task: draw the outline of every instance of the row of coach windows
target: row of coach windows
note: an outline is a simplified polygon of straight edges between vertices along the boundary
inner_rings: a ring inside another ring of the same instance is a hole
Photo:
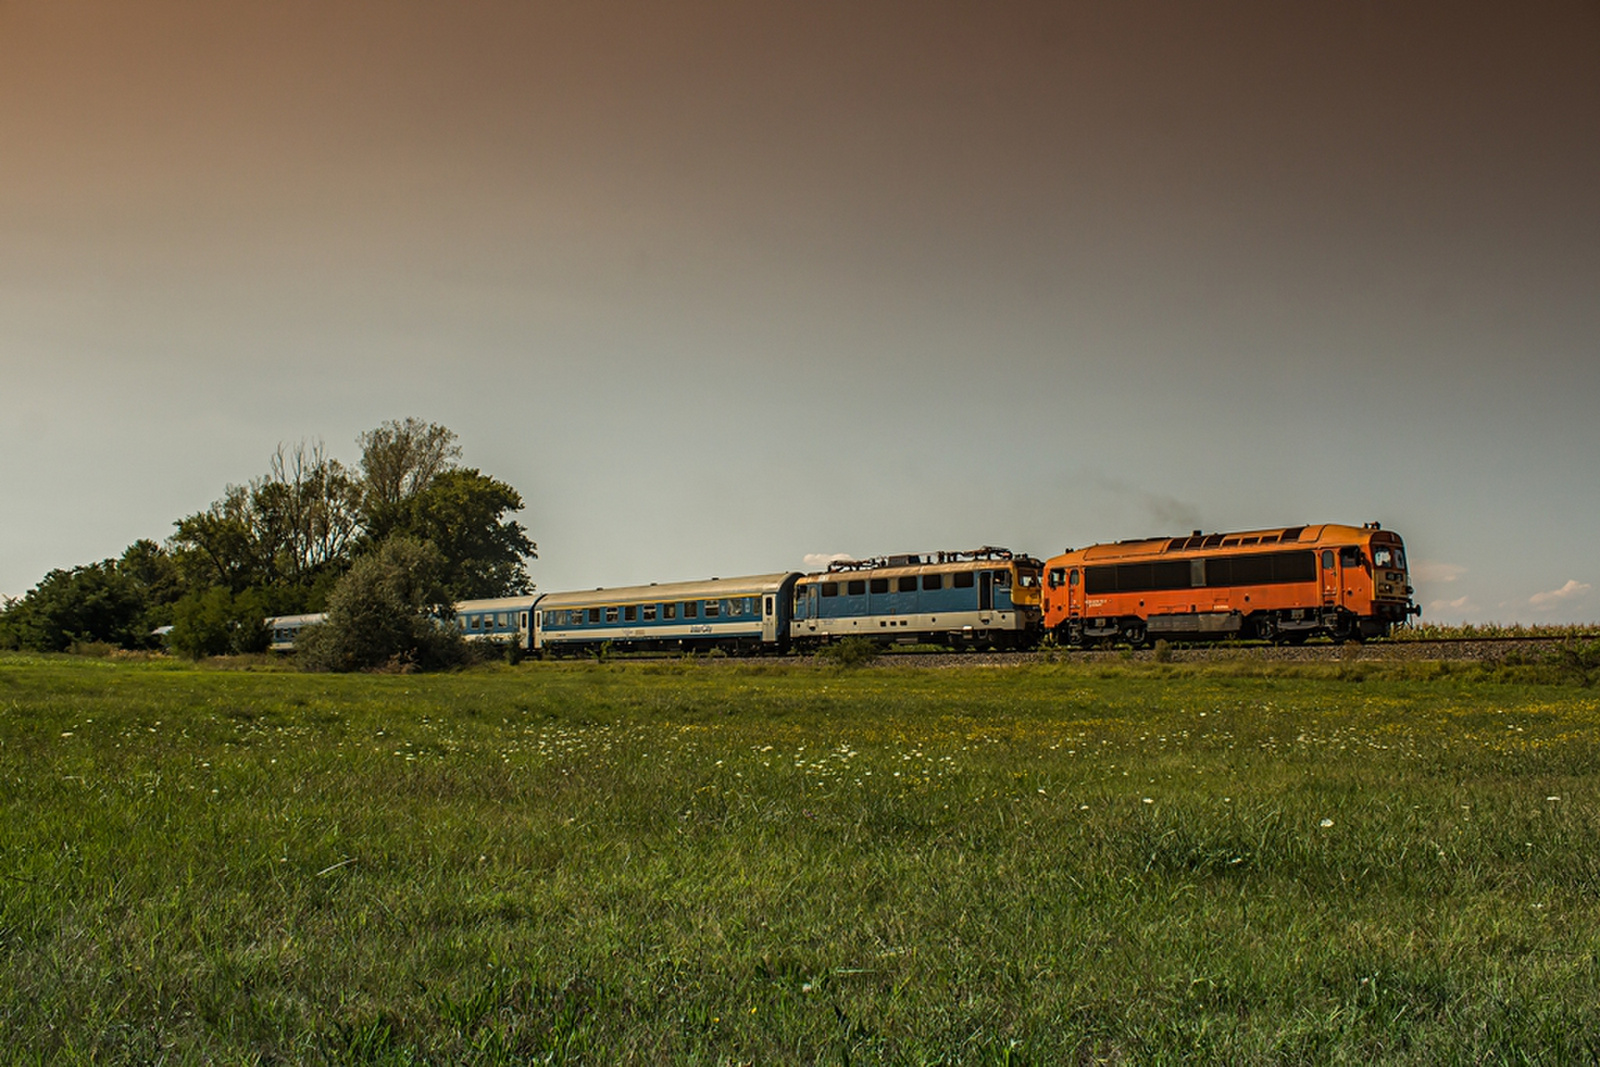
[[[619,605],[581,609],[548,610],[542,618],[546,627],[557,627],[625,623],[667,621],[687,619],[753,616],[759,615],[759,597],[739,597],[715,600]]]
[[[1085,574],[1085,588],[1087,595],[1175,590],[1199,587],[1223,587],[1239,585],[1261,585],[1313,581],[1317,575],[1317,560],[1314,551],[1297,551],[1221,558],[1134,563],[1087,567]]]
[[[509,628],[512,624],[512,613],[506,612],[489,614],[457,615],[457,625],[463,632],[468,632]]]
[[[948,586],[952,588],[972,588],[974,584],[974,571],[959,571],[948,574],[909,575],[892,578],[885,577],[820,583],[820,592],[823,597],[858,596],[867,594],[880,595],[892,592],[909,593],[919,591],[938,591]],[[1007,585],[1010,579],[1008,571],[995,572],[996,584]]]

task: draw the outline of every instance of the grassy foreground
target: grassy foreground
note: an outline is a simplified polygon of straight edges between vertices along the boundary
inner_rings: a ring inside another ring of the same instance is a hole
[[[800,664],[531,664],[436,677],[335,677],[0,655],[0,1043],[10,1058],[53,1062],[892,1063],[1568,1061],[1600,1054],[1600,699],[1592,689],[1465,679],[1433,665],[1307,667],[1135,665],[831,671]]]

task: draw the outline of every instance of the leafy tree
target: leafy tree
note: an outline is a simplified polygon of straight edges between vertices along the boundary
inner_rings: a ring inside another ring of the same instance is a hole
[[[400,515],[401,505],[427,488],[437,476],[453,468],[461,453],[456,434],[444,426],[409,417],[402,421],[388,420],[378,428],[358,435],[357,442],[363,451],[360,466],[363,478],[363,507],[368,536],[377,541],[387,535]]]
[[[445,561],[437,546],[397,535],[386,540],[375,553],[359,558],[330,594],[326,622],[301,630],[297,642],[299,663],[308,670],[348,671],[386,667],[428,669],[459,664],[466,658],[465,644],[456,628],[441,623],[451,615],[451,605],[442,580]]]
[[[507,516],[521,509],[524,501],[514,488],[475,469],[454,469],[437,474],[429,485],[396,508],[393,534],[431,543],[440,550],[443,561],[441,580],[450,600],[461,600],[510,595],[530,589],[525,560],[536,556],[536,546],[520,523]]]
[[[120,570],[113,559],[70,569],[54,569],[19,601],[12,602],[5,612],[5,642],[16,647],[47,651],[65,651],[77,642],[102,642],[129,648],[141,647],[148,639],[148,630],[142,625],[147,605],[144,587]]]
[[[224,497],[204,511],[179,520],[172,540],[190,585],[202,587],[223,586],[236,593],[252,587],[285,586],[314,587],[323,575],[343,573],[361,531],[360,506],[363,491],[360,479],[339,461],[326,457],[321,443],[302,443],[290,449],[281,445],[271,460],[269,474],[244,486],[227,486]]]
[[[268,611],[266,597],[258,590],[248,590],[235,594],[224,587],[218,586],[191,592],[174,605],[172,627],[168,640],[174,650],[197,660],[206,656],[265,651],[271,640],[264,621]]]

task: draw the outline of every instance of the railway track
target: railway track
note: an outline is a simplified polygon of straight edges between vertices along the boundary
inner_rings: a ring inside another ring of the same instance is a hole
[[[1391,639],[1339,645],[1323,642],[1294,646],[1242,641],[1186,645],[1174,644],[1164,652],[1168,662],[1247,661],[1296,662],[1426,660],[1483,661],[1502,659],[1514,652],[1527,655],[1558,647],[1572,638],[1531,635],[1496,637]],[[1154,662],[1158,654],[1151,648],[1132,650],[1124,646],[1089,650],[1048,649],[1025,652],[958,652],[910,650],[885,654],[875,661],[882,666],[999,666],[1043,662]],[[1600,640],[1600,634],[1575,637],[1579,640]]]

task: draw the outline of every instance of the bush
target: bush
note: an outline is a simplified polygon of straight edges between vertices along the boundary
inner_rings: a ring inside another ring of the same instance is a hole
[[[222,586],[188,593],[173,606],[173,627],[168,636],[168,642],[174,651],[196,660],[209,656],[265,651],[271,640],[264,621],[267,610],[265,597],[257,590],[248,590],[235,594]]]
[[[1549,660],[1565,679],[1573,681],[1585,688],[1592,686],[1600,677],[1600,641],[1583,642],[1570,638],[1549,653]]]
[[[297,660],[303,669],[321,671],[392,669],[434,669],[458,665],[469,659],[465,642],[454,626],[445,621],[453,616],[440,579],[444,559],[435,546],[406,538],[389,538],[375,554],[360,559],[338,583],[329,597],[326,622],[301,630],[297,640]]]
[[[817,654],[820,658],[842,668],[850,668],[868,665],[876,661],[881,653],[881,647],[875,642],[866,638],[852,636],[825,647]]]

